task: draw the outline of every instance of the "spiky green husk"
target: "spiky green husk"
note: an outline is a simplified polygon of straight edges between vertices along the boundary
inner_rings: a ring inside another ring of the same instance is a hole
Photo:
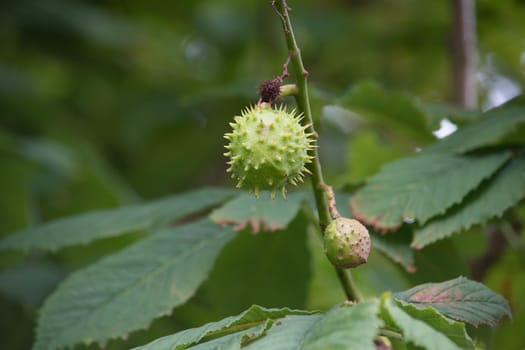
[[[238,181],[237,187],[244,187],[254,192],[257,197],[262,190],[268,190],[274,199],[276,189],[280,191],[284,198],[286,191],[286,186],[290,184],[297,185],[298,181],[302,183],[304,174],[309,173],[304,164],[310,163],[312,158],[307,152],[313,147],[314,140],[304,131],[308,128],[300,123],[301,117],[292,112],[287,112],[283,107],[276,109],[272,108],[267,104],[260,104],[244,110],[241,115],[234,118],[234,122],[230,124],[233,132],[225,134],[225,138],[230,141],[226,147],[228,151],[224,155],[230,158],[228,172],[232,172],[232,177]]]
[[[330,261],[337,267],[346,268],[352,268],[367,262],[370,251],[371,245],[369,233],[365,226],[356,220],[342,217],[339,217],[333,221],[326,227],[324,237],[325,252]]]

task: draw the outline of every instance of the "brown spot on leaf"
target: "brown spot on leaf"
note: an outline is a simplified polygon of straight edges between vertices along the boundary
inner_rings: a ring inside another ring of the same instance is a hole
[[[415,302],[434,303],[447,302],[461,299],[454,296],[448,291],[442,291],[440,286],[432,286],[425,289],[417,292],[409,298],[410,300]]]

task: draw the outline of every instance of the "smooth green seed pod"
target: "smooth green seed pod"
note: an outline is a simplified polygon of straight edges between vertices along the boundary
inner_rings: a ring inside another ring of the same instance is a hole
[[[300,123],[301,117],[292,112],[287,112],[283,107],[275,109],[264,103],[245,109],[241,115],[234,118],[235,123],[231,123],[232,133],[227,133],[225,137],[230,142],[225,146],[228,151],[224,155],[230,158],[228,163],[230,167],[227,171],[232,173],[232,177],[238,181],[237,187],[244,187],[254,192],[257,197],[262,190],[268,190],[273,198],[278,189],[284,198],[287,184],[297,185],[297,181],[303,181],[303,174],[309,172],[305,165],[312,162],[308,152],[313,146],[314,140],[305,133],[305,127]]]
[[[367,262],[371,247],[371,243],[369,233],[365,226],[355,219],[340,217],[331,222],[325,229],[324,240],[325,253],[333,265],[343,268],[353,268]]]

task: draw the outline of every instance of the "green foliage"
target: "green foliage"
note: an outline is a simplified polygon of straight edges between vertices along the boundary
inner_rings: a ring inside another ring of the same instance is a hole
[[[284,309],[264,309],[258,306],[254,306],[237,316],[228,318],[193,329],[184,331],[162,338],[136,349],[145,350],[172,350],[189,348],[196,349],[216,348],[227,343],[229,348],[239,349],[242,347],[258,349],[347,349],[349,343],[361,349],[375,349],[374,341],[377,335],[388,329],[384,334],[391,336],[397,335],[395,339],[407,345],[410,343],[430,349],[474,349],[471,338],[467,335],[464,324],[448,319],[430,307],[419,309],[412,305],[398,302],[385,296],[381,301],[371,300],[354,305],[335,306],[325,313],[308,313],[303,311]]]
[[[68,277],[48,299],[41,310],[34,349],[46,349],[72,346],[80,342],[87,344],[94,342],[104,343],[111,338],[122,336],[133,330],[147,327],[151,320],[159,315],[171,312],[172,308],[188,300],[208,274],[218,253],[225,244],[234,237],[232,230],[227,228],[221,230],[207,218],[188,225],[166,229],[151,236]]]
[[[425,225],[415,230],[412,246],[419,249],[439,239],[449,236],[453,233],[469,229],[473,224],[482,224],[495,217],[500,217],[505,211],[514,206],[525,197],[525,158],[519,157],[507,164],[493,176],[485,186],[465,197],[461,205],[454,207],[445,215],[431,220]]]
[[[395,298],[414,305],[420,308],[424,308],[431,306],[448,317],[477,326],[481,324],[495,325],[504,316],[511,316],[510,308],[506,300],[483,285],[478,282],[472,281],[462,277],[456,279],[440,283],[430,283],[421,285],[400,293],[393,294]]]
[[[296,215],[302,203],[306,197],[305,193],[301,192],[296,192],[288,196],[286,200],[264,200],[254,201],[252,195],[244,194],[229,202],[225,205],[215,210],[210,214],[210,218],[215,222],[222,225],[230,224],[234,224],[237,230],[249,225],[255,234],[261,230],[273,231],[285,228],[288,224]]]
[[[340,349],[345,349],[349,343],[354,344],[361,349],[374,349],[373,341],[379,327],[382,323],[378,316],[379,305],[378,301],[368,301],[352,307],[336,307],[324,314],[318,314],[308,315],[308,312],[285,309],[278,310],[264,309],[254,306],[238,316],[229,318],[195,329],[186,331],[163,338],[138,349],[143,350],[170,350],[183,349],[192,344],[207,340],[206,335],[212,339],[191,349],[198,349],[217,348],[221,345],[228,344],[228,348],[238,349],[242,346],[247,349],[323,349],[327,348]],[[213,339],[219,335],[226,335],[232,333],[237,336],[233,337]]]
[[[46,301],[40,313],[35,349],[56,348],[82,343],[104,343],[113,338],[125,336],[131,331],[147,326],[153,319],[188,301],[212,270],[212,276],[195,296],[196,304],[185,309],[199,311],[198,303],[206,303],[205,314],[231,314],[255,301],[264,304],[304,305],[307,295],[299,296],[296,290],[306,291],[308,280],[308,258],[305,235],[308,218],[296,214],[306,198],[305,193],[297,192],[287,200],[256,199],[244,196],[235,198],[210,215],[223,225],[234,223],[240,228],[250,222],[252,226],[281,231],[274,233],[263,232],[254,237],[245,231],[238,234],[236,240],[231,228],[221,229],[206,218],[190,224],[160,230],[123,250],[72,274],[58,288]],[[176,348],[177,343],[183,348],[197,344],[196,348],[205,348],[228,344],[237,348],[243,345],[259,348],[275,348],[277,343],[285,346],[317,349],[329,346],[344,348],[350,342],[362,348],[373,347],[373,343],[384,322],[390,322],[403,333],[403,341],[424,344],[412,331],[420,327],[425,339],[435,339],[436,344],[459,343],[469,338],[458,337],[464,330],[461,325],[448,321],[434,311],[411,311],[392,304],[386,308],[390,316],[381,321],[378,301],[366,301],[353,306],[335,307],[323,315],[299,316],[297,311],[274,316],[267,314],[256,322],[247,324],[241,315],[232,326],[233,318],[161,339],[148,345],[153,349]],[[457,316],[457,308],[466,301],[456,295],[452,305],[442,305],[432,300],[427,304],[413,296],[436,290],[435,285],[417,287],[418,294],[410,291],[396,294],[396,298],[421,306],[432,306],[446,315],[474,323],[481,322],[492,324],[509,311],[503,299],[477,283],[461,280],[457,288],[469,300],[469,292],[481,292],[491,303],[478,302],[473,308],[483,310],[481,314]],[[380,250],[412,267],[411,256],[394,243],[376,236]],[[274,297],[271,287],[280,285],[279,295]],[[289,259],[289,266],[282,267],[283,259]],[[171,204],[174,199],[155,203]],[[493,312],[490,320],[483,312]],[[250,208],[248,212],[239,212],[240,208]],[[214,259],[221,254],[213,270]],[[233,291],[231,285],[239,286]],[[257,254],[264,250],[263,257]],[[188,198],[184,195],[175,198]]]
[[[376,349],[381,340],[397,349],[473,348],[463,323],[497,325],[495,329],[467,329],[475,341],[499,350],[525,347],[521,333],[525,324],[523,238],[519,223],[523,223],[525,117],[522,97],[484,113],[442,103],[450,98],[452,63],[446,48],[450,32],[451,12],[449,2],[395,1],[289,1],[308,72],[315,119],[326,182],[351,193],[337,193],[338,210],[347,217],[351,198],[355,215],[376,224],[369,261],[351,273],[365,298],[357,304],[346,304],[338,279],[324,253],[313,197],[308,190],[289,193],[286,200],[271,201],[267,192],[259,200],[224,187],[210,187],[157,199],[161,196],[204,185],[221,186],[226,182],[222,135],[238,109],[256,101],[256,83],[279,74],[286,54],[276,16],[266,1],[203,1],[148,2],[131,0],[124,3],[52,0],[43,2],[20,0],[0,4],[0,105],[0,208],[0,349],[29,349],[35,321],[38,317],[36,349],[70,348],[93,349],[100,343],[113,350],[142,345],[148,349],[286,348],[301,349],[347,348]],[[492,107],[500,93],[508,94],[508,85],[518,93],[525,83],[521,64],[524,6],[513,0],[492,1],[477,1],[480,106]],[[469,272],[469,261],[491,257],[484,282],[510,302],[478,283],[463,278],[425,285],[376,299],[381,292],[403,290],[421,282],[450,279]],[[494,224],[510,246],[500,255],[485,237]],[[460,128],[452,135],[437,141],[432,133],[446,117]],[[442,239],[468,229],[467,235]],[[395,233],[381,236],[382,227]],[[208,209],[225,203],[207,216]],[[341,98],[331,91],[346,91]],[[451,291],[453,299],[442,300]]]
[[[484,115],[475,123],[468,125],[441,141],[425,149],[425,153],[453,153],[458,154],[474,150],[481,147],[491,146],[501,144],[505,136],[513,132],[516,128],[525,123],[525,110],[523,106],[513,107],[511,101],[505,106],[489,111]]]
[[[152,229],[156,226],[176,221],[192,213],[198,212],[223,201],[233,195],[234,191],[221,188],[204,188],[179,195],[144,204],[88,213],[55,221],[44,225],[19,231],[0,241],[0,251],[10,249],[25,250],[38,250],[55,251],[64,247],[77,244],[86,244],[94,240],[123,234],[135,231]]]
[[[373,349],[373,341],[377,333],[377,329],[383,324],[377,315],[379,302],[375,301],[368,301],[352,307],[336,307],[330,310],[309,329],[305,337],[299,334],[298,342],[302,348],[309,349],[323,349],[328,348],[341,349],[346,348],[349,343],[361,349]],[[273,341],[274,349],[279,343]],[[289,348],[295,348],[291,343]],[[266,344],[271,345],[270,340]]]
[[[403,336],[406,342],[429,350],[450,349],[475,349],[465,329],[465,325],[448,319],[432,308],[419,309],[410,304],[396,304],[390,300],[384,301],[384,308],[389,315],[393,323],[403,332]]]
[[[314,312],[286,309],[267,309],[254,305],[247,310],[236,316],[232,316],[216,322],[210,323],[200,327],[186,330],[172,335],[161,338],[149,344],[133,349],[137,350],[178,350],[186,348],[204,341],[231,334],[241,332],[242,336],[250,334],[254,329],[261,325],[265,326],[264,332],[275,323],[290,315],[303,315],[316,314]],[[238,345],[241,345],[239,341]]]
[[[451,206],[459,202],[485,179],[489,177],[499,169],[510,157],[512,153],[505,151],[479,156],[459,156],[436,154],[406,158],[390,163],[383,168],[380,173],[370,178],[364,188],[358,191],[352,199],[353,215],[372,225],[379,230],[386,230],[398,228],[405,219],[415,220],[422,224],[434,216],[442,214]]]
[[[464,231],[475,225],[481,225],[494,218],[500,217],[511,208],[515,206],[525,197],[524,180],[525,172],[523,154],[525,145],[522,139],[513,139],[509,137],[519,125],[524,123],[525,110],[520,105],[521,98],[516,98],[505,105],[484,114],[476,121],[472,122],[443,140],[427,147],[416,157],[400,159],[384,166],[379,173],[369,178],[366,185],[356,193],[352,200],[352,211],[355,216],[374,226],[378,230],[389,230],[398,228],[407,220],[416,222],[411,247],[419,249],[453,234]]]

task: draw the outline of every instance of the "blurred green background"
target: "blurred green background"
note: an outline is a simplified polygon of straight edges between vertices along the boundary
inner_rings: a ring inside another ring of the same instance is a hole
[[[279,20],[266,0],[123,1],[9,0],[0,3],[0,237],[24,227],[82,211],[132,203],[204,185],[232,185],[225,172],[222,135],[228,128],[228,121],[245,106],[256,102],[258,82],[279,75],[287,53]],[[389,0],[289,0],[295,30],[310,77],[314,113],[325,139],[321,146],[322,160],[329,180],[342,186],[341,173],[358,182],[375,171],[382,162],[404,155],[433,140],[430,131],[439,128],[439,120],[429,123],[427,132],[384,134],[366,129],[354,134],[352,125],[342,123],[327,105],[355,91],[355,86],[367,87],[380,95],[393,90],[416,101],[445,102],[452,100],[452,30],[451,1]],[[32,344],[35,313],[42,300],[65,274],[133,241],[141,232],[123,237],[106,240],[84,247],[69,248],[59,254],[31,256],[27,264],[18,253],[0,256],[0,349],[27,349]],[[516,0],[479,0],[476,4],[479,63],[478,67],[479,107],[486,110],[520,93],[525,83],[525,2]],[[140,337],[140,342],[201,321],[198,317],[185,321],[169,317],[155,323],[152,332]],[[366,156],[352,148],[353,143],[370,151]],[[350,160],[367,165],[355,170]],[[505,258],[510,266],[520,265],[511,257]],[[420,280],[440,279],[438,273]],[[117,340],[109,346],[123,347]],[[453,278],[462,267],[450,272]]]

